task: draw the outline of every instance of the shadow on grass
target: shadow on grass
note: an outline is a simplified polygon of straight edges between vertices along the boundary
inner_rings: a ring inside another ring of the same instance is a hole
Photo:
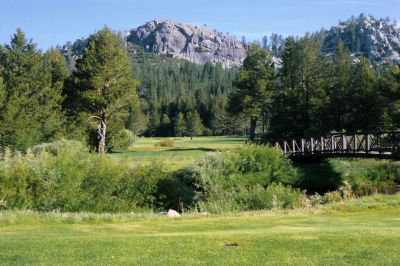
[[[326,160],[318,163],[295,163],[294,165],[298,170],[300,175],[299,180],[297,186],[303,189],[307,189],[307,193],[312,194],[316,192],[321,194],[326,192],[335,190],[342,185],[342,178],[341,174],[335,171],[329,161]]]
[[[217,150],[212,148],[207,148],[199,147],[197,148],[178,148],[170,149],[162,151],[163,152],[172,152],[177,151],[175,152],[184,151],[208,151],[212,152]]]

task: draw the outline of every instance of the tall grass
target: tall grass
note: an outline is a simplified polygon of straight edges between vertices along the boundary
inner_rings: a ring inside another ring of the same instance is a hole
[[[357,196],[380,192],[387,192],[389,188],[400,181],[400,164],[387,161],[359,160],[345,160],[333,159],[324,164],[325,168],[329,167],[335,179],[328,181],[337,187],[324,195],[315,194],[307,197],[304,187],[299,186],[307,177],[292,165],[290,161],[282,156],[279,150],[268,146],[256,145],[244,145],[234,149],[211,153],[195,161],[191,166],[172,172],[166,170],[167,162],[152,162],[148,164],[136,164],[126,159],[105,155],[91,154],[81,142],[62,140],[34,147],[24,154],[7,150],[0,161],[0,210],[9,209],[20,209],[42,211],[83,212],[144,212],[165,210],[171,208],[180,210],[203,211],[214,213],[268,209],[290,209],[343,201]]]
[[[367,195],[377,193],[388,193],[392,187],[397,184],[400,184],[400,162],[383,160],[363,159],[349,159],[345,160],[341,159],[331,159],[329,163],[332,169],[337,173],[338,173],[342,180],[342,184],[351,186],[352,190],[359,196]]]
[[[30,209],[42,211],[56,210],[71,211],[112,212],[152,209],[157,205],[157,183],[159,179],[163,179],[165,174],[159,164],[143,166],[134,166],[126,161],[108,156],[99,156],[95,154],[91,154],[79,143],[67,141],[62,141],[34,148],[25,155],[18,153],[6,152],[0,169],[0,199],[6,201],[7,208]]]
[[[295,182],[298,174],[291,164],[289,160],[283,158],[279,150],[267,146],[245,145],[237,149],[211,154],[197,161],[191,168],[191,173],[186,178],[192,178],[192,182],[197,189],[197,193],[199,201],[198,205],[201,210],[217,212],[280,208],[294,208],[300,200],[304,192],[284,185],[289,185]]]

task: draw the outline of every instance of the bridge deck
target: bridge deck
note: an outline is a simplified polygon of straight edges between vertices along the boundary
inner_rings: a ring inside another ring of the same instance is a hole
[[[288,140],[276,141],[275,146],[281,150],[283,154],[291,158],[306,157],[365,157],[388,158],[398,157],[400,149],[400,132],[385,132],[387,133],[367,134],[358,133],[349,135],[345,134],[336,134],[315,138],[304,138]]]

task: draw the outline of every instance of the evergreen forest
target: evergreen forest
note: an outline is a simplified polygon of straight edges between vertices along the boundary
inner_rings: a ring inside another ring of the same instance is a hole
[[[85,40],[74,44],[73,49],[81,51],[73,62],[54,48],[44,52],[38,49],[33,41],[28,39],[19,28],[8,43],[0,46],[0,147],[23,151],[37,144],[62,138],[82,140],[96,151],[122,149],[138,136],[184,136],[249,134],[252,140],[261,135],[266,142],[288,137],[315,136],[336,132],[372,132],[398,129],[400,125],[400,68],[392,62],[375,66],[365,58],[358,59],[351,56],[343,43],[339,42],[333,54],[322,53],[321,37],[317,34],[307,34],[302,37],[289,37],[279,42],[279,47],[255,42],[249,45],[247,57],[240,69],[225,69],[219,64],[198,65],[188,61],[149,53],[138,47],[125,44],[118,34],[106,27]]]

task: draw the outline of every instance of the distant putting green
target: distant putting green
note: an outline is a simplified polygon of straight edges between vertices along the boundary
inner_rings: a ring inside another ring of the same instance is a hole
[[[288,265],[400,265],[400,194],[393,196],[376,196],[315,209],[273,212],[274,211],[230,214],[219,216],[190,215],[180,218],[167,218],[157,214],[136,216],[132,214],[69,214],[20,212],[12,211],[0,212],[0,265],[7,265]]]
[[[184,167],[188,165],[198,158],[199,158],[210,152],[225,150],[234,148],[245,143],[247,137],[229,136],[215,136],[211,137],[195,137],[191,140],[190,137],[168,138],[138,138],[135,144],[130,147],[128,152],[116,152],[112,155],[127,159],[131,159],[138,163],[144,163],[156,160],[163,161],[168,168],[168,170],[175,170]],[[173,142],[173,146],[168,147],[160,146],[160,141],[164,140],[169,140]]]

